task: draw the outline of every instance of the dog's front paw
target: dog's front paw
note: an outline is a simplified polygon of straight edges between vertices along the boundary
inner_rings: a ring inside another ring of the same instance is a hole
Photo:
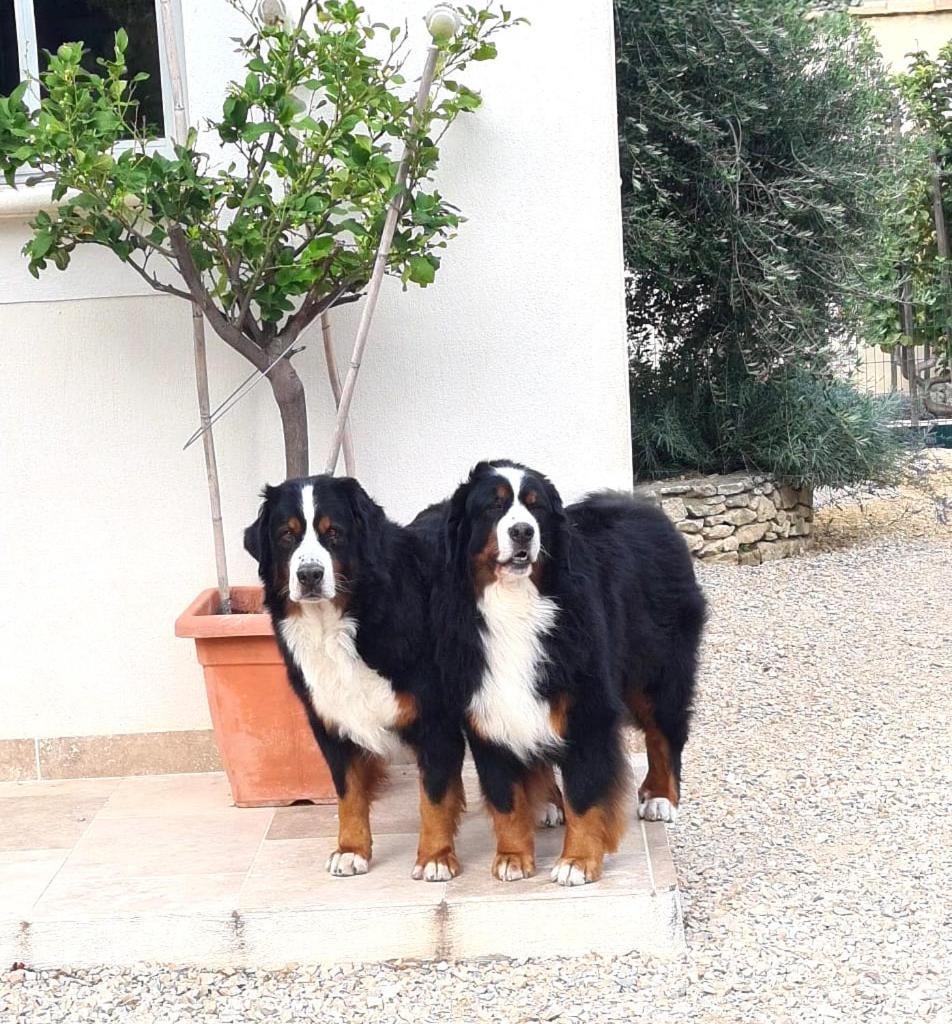
[[[553,866],[550,875],[551,880],[562,886],[578,886],[597,881],[602,875],[602,860],[594,858],[580,858],[560,857]]]
[[[343,877],[366,874],[369,869],[369,859],[356,852],[337,850],[328,857],[325,867],[332,876]]]
[[[458,859],[452,851],[431,855],[420,854],[410,876],[415,880],[438,881],[448,881],[458,875],[461,870]]]
[[[503,881],[512,881],[531,877],[535,871],[535,865],[533,856],[527,853],[496,854],[492,865],[491,872],[496,879]]]
[[[678,812],[678,807],[665,797],[652,797],[648,796],[639,800],[638,814],[641,819],[652,821],[660,821],[673,824],[677,820]]]

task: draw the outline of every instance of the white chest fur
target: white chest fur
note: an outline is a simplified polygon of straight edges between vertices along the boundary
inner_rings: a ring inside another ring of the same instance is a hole
[[[280,627],[283,637],[303,675],[315,710],[322,720],[341,734],[384,758],[394,755],[402,744],[393,730],[399,714],[399,707],[389,681],[362,662],[356,650],[355,640],[357,625],[353,619],[343,614],[328,601],[302,605],[301,614],[281,622]]]
[[[470,702],[469,714],[474,726],[482,736],[509,749],[524,761],[560,745],[561,741],[551,726],[549,705],[537,695],[536,682],[544,657],[543,638],[554,627],[558,611],[557,605],[551,599],[540,596],[534,584],[527,578],[503,579],[485,588],[479,604],[485,623],[483,638],[486,665],[480,688]]]

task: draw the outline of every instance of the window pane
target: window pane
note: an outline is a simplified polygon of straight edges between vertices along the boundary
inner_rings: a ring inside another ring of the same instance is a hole
[[[141,71],[149,74],[149,79],[136,85],[135,95],[139,102],[139,126],[147,125],[152,134],[162,135],[164,130],[155,1],[151,0],[34,0],[38,48],[54,52],[62,42],[82,41],[89,52],[83,66],[96,70],[96,57],[113,56],[115,31],[120,27],[125,28],[129,38],[126,57],[130,76]],[[41,55],[41,71],[45,65]]]
[[[18,56],[16,26],[13,9],[14,5],[13,0],[0,0],[0,94],[8,95],[21,79]]]

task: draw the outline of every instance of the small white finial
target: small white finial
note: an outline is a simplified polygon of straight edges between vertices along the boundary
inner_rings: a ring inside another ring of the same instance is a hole
[[[459,16],[452,6],[445,4],[438,4],[429,11],[425,19],[427,27],[434,41],[438,43],[446,43],[454,37],[461,24]]]
[[[287,23],[287,11],[285,3],[281,0],[261,0],[258,7],[259,17],[264,24],[269,26],[284,25]]]

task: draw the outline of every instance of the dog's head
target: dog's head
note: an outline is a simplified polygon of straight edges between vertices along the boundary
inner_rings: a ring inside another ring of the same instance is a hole
[[[290,480],[278,486],[266,486],[257,519],[244,532],[244,547],[256,559],[269,604],[282,600],[300,604],[332,600],[341,607],[346,606],[359,580],[381,573],[382,535],[385,515],[355,479],[316,476]]]
[[[546,566],[561,552],[565,519],[562,502],[557,490],[545,475],[520,464],[505,460],[478,463],[452,497],[447,520],[446,552],[447,562],[457,574],[470,576],[478,593],[493,581],[532,579],[538,586]]]

